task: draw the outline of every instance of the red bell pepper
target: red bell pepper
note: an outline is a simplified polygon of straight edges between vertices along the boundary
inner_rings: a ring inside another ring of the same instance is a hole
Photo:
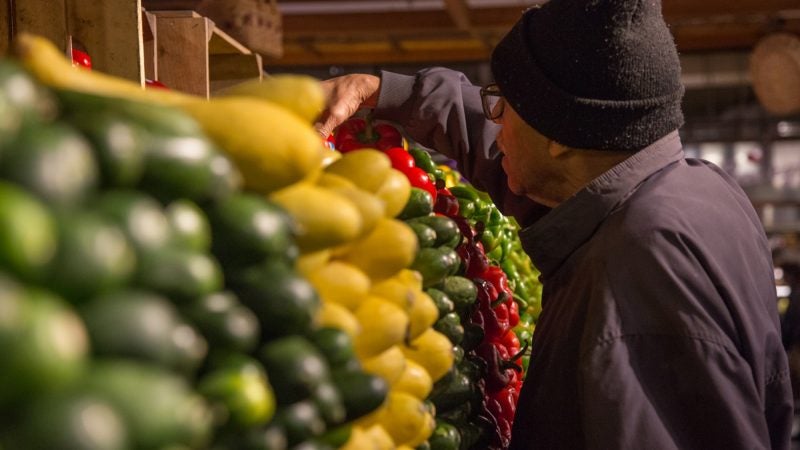
[[[363,148],[375,148],[381,150],[385,150],[394,147],[402,147],[402,136],[396,128],[388,124],[373,124],[369,121],[359,118],[346,120],[336,131],[336,148],[343,152]]]
[[[416,166],[414,158],[408,151],[401,147],[392,147],[384,151],[391,161],[393,169],[394,168],[401,171],[405,169],[409,169]]]
[[[406,175],[411,185],[411,186],[426,190],[430,193],[434,203],[436,202],[437,194],[435,187],[427,172],[418,167],[408,167],[404,168],[397,168]]]
[[[87,69],[92,69],[92,62],[91,58],[87,52],[81,50],[76,48],[72,48],[71,53],[71,57],[73,65],[81,66]]]

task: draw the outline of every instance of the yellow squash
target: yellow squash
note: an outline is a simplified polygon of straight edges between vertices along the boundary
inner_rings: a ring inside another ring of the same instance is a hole
[[[279,74],[266,77],[262,80],[254,79],[235,85],[224,90],[221,95],[232,96],[246,96],[266,100],[284,107],[306,123],[310,123],[319,116],[325,106],[326,101],[325,94],[319,81],[311,76],[299,75],[288,75]]]
[[[418,248],[418,244],[416,236],[411,228],[403,222],[395,219],[381,218],[371,233],[355,242],[347,248],[347,252],[340,256],[341,259],[361,269],[373,280],[379,280],[387,278],[407,267],[414,261]]]
[[[411,359],[406,359],[404,369],[400,377],[392,387],[394,390],[408,393],[423,401],[431,393],[433,382],[426,369]]]
[[[405,370],[406,364],[406,360],[401,349],[397,344],[388,349],[372,357],[362,359],[361,364],[364,371],[373,375],[379,376],[385,380],[391,387],[398,381]]]
[[[314,287],[321,298],[325,301],[339,304],[353,311],[357,308],[370,291],[370,279],[360,269],[341,261],[331,261],[306,274],[307,279]]]
[[[374,193],[381,187],[392,168],[390,159],[387,155],[380,151],[372,149],[362,149],[345,153],[339,160],[333,162],[325,168],[325,172],[341,176],[349,180],[360,188],[368,191]]]
[[[14,41],[14,52],[24,67],[43,83],[51,87],[180,107],[200,123],[205,131],[236,163],[250,188],[267,193],[296,182],[319,169],[325,155],[321,139],[311,126],[281,106],[262,100],[247,98],[220,98],[209,101],[204,98],[166,90],[144,89],[141,84],[94,71],[72,66],[71,62],[48,39],[21,32]]]
[[[355,239],[360,233],[362,226],[361,216],[356,206],[348,199],[328,189],[323,188],[310,183],[297,183],[274,193],[269,197],[288,211],[297,224],[297,242],[302,252],[314,252],[346,243]]]
[[[357,355],[362,359],[368,358],[377,355],[393,346],[402,343],[405,337],[409,323],[408,318],[404,311],[390,301],[374,296],[367,296],[355,311],[356,317],[361,326],[361,333],[357,335],[354,344]]]
[[[402,346],[403,352],[407,358],[413,360],[423,367],[429,374],[432,380],[435,382],[445,375],[452,367],[454,361],[453,346],[449,339],[444,335],[433,329],[429,328],[418,337],[407,345]]]

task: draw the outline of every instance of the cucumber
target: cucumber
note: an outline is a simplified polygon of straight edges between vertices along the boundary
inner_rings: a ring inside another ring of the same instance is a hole
[[[438,289],[434,288],[429,288],[424,291],[433,299],[433,300],[438,309],[440,318],[451,312],[455,311],[455,306],[452,300],[445,293]]]
[[[410,221],[406,223],[413,230],[417,237],[419,244],[420,248],[434,247],[436,242],[436,233],[433,228],[423,223]]]
[[[442,279],[440,284],[435,287],[442,291],[451,299],[455,306],[456,311],[461,314],[470,309],[477,299],[477,288],[471,280],[460,276],[449,276]]]
[[[416,187],[412,187],[408,201],[403,209],[396,218],[402,220],[406,220],[431,214],[433,211],[433,199],[431,195],[428,191]]]
[[[207,352],[207,343],[195,330],[184,322],[173,305],[165,298],[157,294],[141,291],[118,291],[94,299],[80,310],[86,324],[92,343],[92,349],[96,354],[108,357],[127,357],[151,362],[168,369],[174,369],[183,373],[190,373],[200,365]]]
[[[453,249],[460,241],[461,234],[457,224],[451,219],[442,215],[429,215],[427,216],[419,217],[409,220],[409,224],[414,223],[423,224],[428,226],[433,229],[436,235],[436,239],[433,245],[435,247],[446,246]]]
[[[261,196],[241,193],[231,196],[214,204],[208,211],[212,234],[212,250],[223,262],[238,266],[253,264],[275,257],[290,260],[293,252],[294,240],[294,224],[291,218],[283,208]]]
[[[133,247],[120,227],[98,212],[81,210],[66,214],[59,215],[57,219],[60,239],[56,255],[49,267],[48,287],[62,294],[69,300],[76,303],[82,302],[98,294],[112,290],[127,283],[137,267],[137,256]]]
[[[88,141],[77,130],[66,124],[61,123],[45,126],[26,126],[9,146],[3,157],[3,163],[0,167],[0,176],[23,186],[53,206],[62,208],[71,207],[82,202],[98,183],[99,169]]]
[[[80,115],[81,119],[71,121],[84,135],[91,142],[93,151],[99,165],[101,185],[108,187],[132,187],[138,183],[144,171],[146,140],[147,133],[139,126],[130,120],[116,115],[105,115],[93,111]]]
[[[208,254],[179,248],[165,247],[158,249],[148,250],[141,254],[140,263],[135,278],[139,285],[167,295],[172,300],[178,303],[186,303],[205,295],[221,290],[223,283],[222,271],[218,262],[214,257]]]
[[[45,204],[23,189],[12,184],[0,181],[0,266],[12,273],[25,279],[40,279],[44,274],[57,249],[57,237],[58,233],[55,220]]]
[[[423,278],[423,287],[426,288],[436,285],[442,281],[448,276],[456,272],[460,266],[461,260],[457,253],[452,249],[445,247],[437,248],[423,248],[419,250],[415,259],[410,268],[421,273]]]
[[[131,190],[110,190],[101,194],[94,203],[95,207],[109,217],[121,228],[136,249],[157,249],[166,245],[171,240],[171,230],[163,208],[159,202],[145,193]]]

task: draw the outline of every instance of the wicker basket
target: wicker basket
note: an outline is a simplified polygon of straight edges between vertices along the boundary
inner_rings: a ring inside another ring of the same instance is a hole
[[[198,13],[210,18],[217,26],[253,51],[262,55],[277,58],[283,56],[283,39],[281,15],[276,0],[202,0],[196,8]]]
[[[754,91],[762,106],[771,114],[781,116],[800,113],[800,37],[787,33],[775,33],[760,40],[752,52],[750,60],[750,74]]]

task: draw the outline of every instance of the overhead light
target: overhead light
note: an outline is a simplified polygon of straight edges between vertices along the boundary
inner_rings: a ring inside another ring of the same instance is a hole
[[[777,124],[776,129],[778,136],[783,138],[790,137],[800,137],[800,123],[796,122],[788,121],[779,121]]]

